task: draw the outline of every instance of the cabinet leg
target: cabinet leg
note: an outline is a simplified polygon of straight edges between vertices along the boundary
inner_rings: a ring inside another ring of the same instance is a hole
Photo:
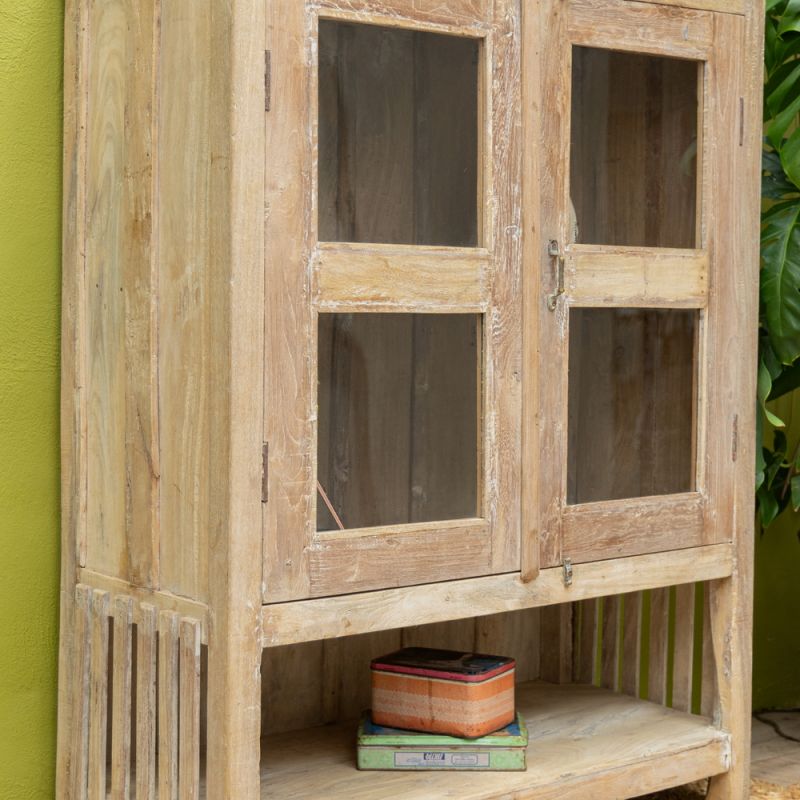
[[[716,678],[716,695],[713,712],[714,722],[731,734],[731,762],[729,772],[711,778],[708,800],[745,800],[749,797],[751,714],[751,642],[752,598],[750,574],[740,575],[737,570],[731,578],[709,583],[711,628]]]
[[[260,800],[260,743],[261,693],[260,676],[261,642],[253,635],[248,641],[241,637],[230,637],[224,640],[210,636],[208,655],[208,718],[206,779],[208,800]]]

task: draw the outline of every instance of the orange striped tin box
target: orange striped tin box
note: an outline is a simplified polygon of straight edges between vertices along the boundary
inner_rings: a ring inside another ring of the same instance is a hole
[[[484,736],[509,724],[515,717],[514,689],[515,661],[506,657],[423,648],[406,648],[372,661],[372,719],[376,725],[472,738]]]

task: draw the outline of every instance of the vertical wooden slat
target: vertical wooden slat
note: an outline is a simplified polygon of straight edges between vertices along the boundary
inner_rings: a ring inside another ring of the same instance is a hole
[[[131,765],[131,715],[132,693],[132,644],[133,602],[130,597],[118,596],[114,600],[113,619],[114,630],[113,649],[112,721],[111,730],[111,800],[130,800]]]
[[[179,669],[179,616],[173,612],[161,611],[159,615],[158,652],[158,776],[159,800],[178,800],[178,753]]]
[[[638,697],[640,693],[641,622],[642,618],[642,596],[641,592],[626,593],[623,598],[623,630],[622,653],[621,691],[633,697]]]
[[[91,659],[89,727],[88,778],[88,800],[106,800],[107,744],[109,625],[109,594],[100,590],[93,590],[91,604],[92,611],[91,622]]]
[[[212,157],[209,131],[212,103],[210,85],[212,78],[210,2],[166,2],[161,11],[158,47],[160,60],[157,153],[158,164],[157,255],[159,272],[158,337],[158,388],[159,418],[169,421],[161,433],[160,525],[167,532],[160,544],[160,570],[161,588],[205,601],[208,591],[208,544],[210,492],[205,488],[210,484],[209,453],[212,382],[210,351],[213,342],[211,305],[218,302],[211,285],[217,265],[211,263],[210,218],[223,212],[212,207],[211,188]],[[221,104],[212,111],[221,118],[226,117]],[[214,153],[215,158],[224,159],[224,154]]]
[[[200,779],[200,694],[201,642],[200,623],[196,620],[182,619],[180,623],[180,720],[179,731],[180,735],[179,750],[179,800],[198,800]]]
[[[595,597],[580,602],[578,606],[580,610],[580,631],[575,654],[575,680],[580,683],[590,684],[594,682],[594,675],[598,641],[598,628],[599,602]]]
[[[604,598],[603,603],[602,645],[601,660],[601,686],[614,690],[618,689],[619,662],[619,637],[621,604],[619,595],[611,595]]]
[[[156,609],[152,605],[143,603],[140,607],[140,620],[137,627],[136,724],[136,800],[156,800],[156,762],[157,654],[158,618]]]
[[[686,712],[691,712],[693,678],[695,595],[695,584],[681,584],[676,587],[675,614],[675,631],[673,663],[672,708]]]
[[[649,654],[648,698],[655,703],[666,704],[667,694],[668,625],[669,621],[669,588],[660,588],[651,590],[649,640],[648,644]]]
[[[702,715],[714,719],[717,711],[717,672],[712,631],[711,587],[707,582],[703,587],[704,592],[703,599],[702,665],[701,686],[701,702],[700,709]]]
[[[569,683],[573,680],[572,659],[572,644],[573,610],[571,602],[542,608],[540,619],[540,670],[542,680],[557,683]]]
[[[76,588],[75,597],[73,648],[73,682],[70,688],[72,705],[70,733],[71,738],[70,745],[71,749],[69,783],[71,800],[86,800],[88,787],[90,689],[92,617],[92,590],[87,586],[79,584]]]

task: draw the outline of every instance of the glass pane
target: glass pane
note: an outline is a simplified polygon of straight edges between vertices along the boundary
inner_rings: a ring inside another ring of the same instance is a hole
[[[580,503],[692,491],[694,486],[695,374],[695,335],[697,311],[613,308],[609,309],[571,309],[570,314],[569,390],[568,503]]]
[[[475,246],[478,239],[478,40],[416,31],[320,20],[319,31],[319,240],[460,246]]]
[[[478,515],[480,320],[478,315],[455,314],[451,315],[362,313],[356,314],[319,314],[318,465],[317,529],[328,530],[473,517]]]
[[[574,46],[573,53],[571,143],[571,200],[574,206],[575,242],[613,245],[691,248],[696,246],[697,147],[699,62]]]

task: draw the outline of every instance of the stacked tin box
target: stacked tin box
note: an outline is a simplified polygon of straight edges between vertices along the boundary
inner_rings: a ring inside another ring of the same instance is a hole
[[[506,657],[423,648],[406,648],[372,661],[372,711],[365,713],[358,731],[358,765],[360,769],[405,770],[428,769],[510,771],[524,770],[528,736],[524,721],[515,711],[514,696],[515,661]]]

